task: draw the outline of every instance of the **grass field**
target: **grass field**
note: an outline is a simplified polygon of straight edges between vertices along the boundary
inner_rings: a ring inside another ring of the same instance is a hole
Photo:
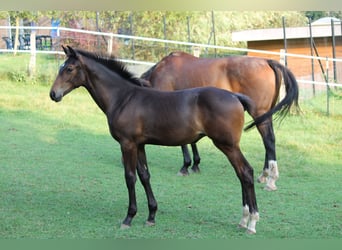
[[[154,228],[144,226],[148,211],[146,199],[141,184],[137,182],[138,213],[130,229],[121,231],[120,224],[126,214],[128,199],[118,143],[110,137],[105,118],[85,90],[79,89],[70,94],[59,104],[49,100],[49,85],[10,81],[2,79],[0,85],[0,239],[28,239],[77,239],[81,238],[120,239],[146,238],[151,239],[296,239],[340,239],[342,235],[342,151],[342,92],[334,91],[330,118],[324,114],[324,96],[300,102],[304,113],[300,116],[290,115],[279,125],[275,126],[280,177],[277,192],[265,192],[262,185],[255,183],[260,216],[256,235],[247,235],[244,230],[236,229],[241,215],[241,188],[232,168],[222,153],[217,150],[208,139],[202,139],[199,144],[202,160],[201,164],[202,174],[182,177],[176,175],[182,161],[180,147],[147,146],[147,156],[152,177],[151,181],[159,207]],[[255,177],[262,170],[264,151],[260,136],[255,129],[242,135],[242,151],[255,170]]]

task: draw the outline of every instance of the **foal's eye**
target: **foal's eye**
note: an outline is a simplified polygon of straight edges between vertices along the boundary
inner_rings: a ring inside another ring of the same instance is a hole
[[[70,67],[69,67],[65,70],[69,73],[73,71],[74,70]]]

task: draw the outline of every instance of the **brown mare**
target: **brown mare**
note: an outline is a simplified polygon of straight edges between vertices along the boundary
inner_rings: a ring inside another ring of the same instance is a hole
[[[279,116],[284,117],[288,112],[293,104],[298,108],[298,84],[293,74],[285,67],[276,61],[262,58],[243,56],[238,56],[222,58],[198,58],[187,53],[183,52],[173,52],[148,70],[140,77],[150,82],[151,87],[159,90],[168,91],[178,90],[197,87],[210,86],[221,88],[237,93],[241,93],[250,97],[256,105],[255,113],[248,112],[254,119],[271,110],[273,112],[278,111]],[[257,180],[262,183],[266,183],[265,189],[271,191],[277,189],[275,183],[279,176],[276,158],[275,139],[271,116],[264,123],[257,125],[258,130],[263,140],[264,146],[266,151],[265,156],[265,161],[262,173]],[[184,164],[179,173],[182,175],[188,175],[188,168],[191,164],[191,160],[188,149],[186,145],[182,145]],[[193,161],[192,171],[199,172],[199,166],[200,159],[197,148],[195,143],[191,144],[193,151]],[[285,84],[286,96],[277,104],[282,78]]]
[[[137,173],[146,193],[149,211],[147,225],[154,225],[157,205],[150,183],[150,177],[145,152],[145,144],[177,146],[193,143],[205,136],[210,137],[215,146],[224,153],[233,167],[241,183],[243,215],[239,225],[244,228],[250,233],[256,233],[255,226],[259,218],[253,178],[253,169],[243,155],[240,149],[239,144],[244,124],[244,109],[252,113],[254,108],[253,103],[249,98],[241,94],[234,94],[228,91],[211,87],[207,87],[168,92],[161,91],[141,86],[141,80],[135,77],[125,69],[125,66],[114,58],[106,58],[96,54],[80,50],[75,50],[68,46],[63,48],[67,58],[60,68],[57,76],[51,88],[50,95],[51,99],[57,102],[61,101],[63,97],[74,89],[82,86],[86,88],[94,100],[107,117],[109,127],[112,137],[120,144],[123,158],[124,170],[129,199],[127,215],[123,221],[122,228],[129,227],[137,211],[135,187]],[[264,116],[260,120],[256,120],[250,125],[251,127],[261,122],[269,116]]]

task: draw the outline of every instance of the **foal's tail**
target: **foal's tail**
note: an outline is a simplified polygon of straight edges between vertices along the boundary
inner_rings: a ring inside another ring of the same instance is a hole
[[[165,56],[158,62],[152,66],[146,71],[140,75],[140,78],[146,80],[146,81],[150,81],[151,79],[152,74],[159,65],[162,62],[168,57],[175,55],[175,52],[171,52],[169,55]]]
[[[239,93],[231,93],[235,96],[236,96],[242,105],[245,111],[247,111],[249,113],[254,113],[255,105],[252,99],[249,97],[243,94]]]
[[[155,69],[157,67],[158,63],[156,64],[155,64],[151,67],[145,72],[141,74],[140,78],[147,81],[150,81],[150,78],[152,73]]]
[[[299,95],[298,84],[292,72],[287,68],[278,62],[273,60],[267,60],[268,64],[273,70],[275,74],[276,93],[274,97],[274,105],[279,97],[280,89],[282,81],[282,78],[285,86],[286,94],[284,98],[278,103],[268,111],[262,115],[254,119],[254,121],[245,127],[245,131],[250,129],[255,126],[260,124],[266,120],[272,117],[273,114],[277,113],[277,118],[283,119],[287,115],[293,105],[298,113],[299,109],[298,100]]]

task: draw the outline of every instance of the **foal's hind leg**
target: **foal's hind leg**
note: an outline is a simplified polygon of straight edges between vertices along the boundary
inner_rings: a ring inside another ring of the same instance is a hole
[[[275,182],[276,182],[279,176],[278,168],[276,158],[275,141],[275,137],[273,128],[273,124],[271,118],[263,123],[257,126],[258,130],[262,137],[266,153],[265,154],[265,161],[263,171],[257,180],[261,183],[266,183],[265,190],[272,191],[277,189]]]
[[[243,228],[247,228],[247,232],[252,234],[256,233],[256,223],[259,219],[259,215],[258,211],[255,191],[254,187],[254,183],[253,170],[243,155],[239,147],[237,146],[230,146],[224,145],[214,142],[215,145],[225,154],[235,170],[236,174],[240,181],[242,190],[242,197],[243,215],[238,226]]]

